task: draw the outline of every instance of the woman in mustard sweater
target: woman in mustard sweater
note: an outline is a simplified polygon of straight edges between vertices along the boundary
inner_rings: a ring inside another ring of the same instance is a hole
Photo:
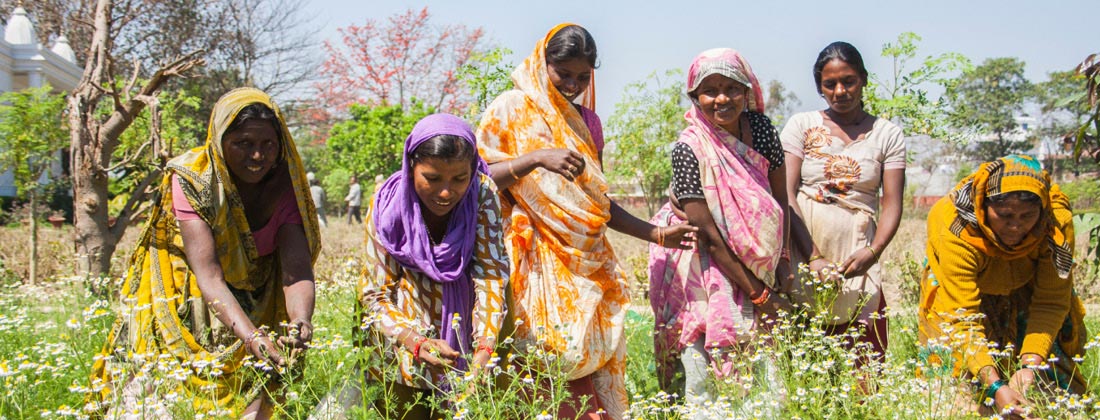
[[[1000,412],[1011,411],[1010,416],[1026,416],[1029,403],[1024,394],[1032,385],[1046,391],[1061,389],[1080,394],[1087,388],[1073,358],[1084,353],[1084,309],[1072,290],[1073,238],[1072,215],[1067,198],[1034,158],[1014,155],[986,163],[956,186],[952,193],[938,201],[928,216],[927,262],[921,284],[920,338],[933,365],[936,360],[950,360],[957,374],[978,379],[983,395],[979,400]]]

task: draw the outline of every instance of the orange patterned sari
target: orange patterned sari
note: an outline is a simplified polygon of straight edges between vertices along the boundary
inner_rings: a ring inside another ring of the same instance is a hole
[[[570,380],[592,376],[599,402],[612,418],[620,418],[626,407],[624,322],[629,299],[626,278],[604,233],[611,216],[607,182],[602,172],[597,149],[581,115],[549,82],[545,54],[546,44],[555,33],[569,24],[562,24],[551,30],[531,54],[511,75],[516,89],[500,95],[486,110],[477,134],[480,154],[489,163],[507,161],[536,150],[551,148],[566,148],[579,152],[586,161],[584,172],[573,182],[542,168],[536,169],[503,192],[503,212],[510,220],[505,241],[512,257],[510,288],[510,315],[515,321],[514,337],[520,350],[529,344],[538,345],[575,363],[569,375]],[[585,106],[591,109],[593,88],[581,95]]]

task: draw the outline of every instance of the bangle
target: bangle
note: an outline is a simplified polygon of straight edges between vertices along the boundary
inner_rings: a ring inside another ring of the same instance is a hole
[[[771,294],[769,289],[766,286],[761,293],[757,298],[751,300],[755,306],[760,306],[768,302],[770,298]]]
[[[419,362],[421,361],[420,356],[419,357],[421,347],[423,343],[428,342],[429,338],[425,336],[421,336],[416,342],[413,349],[414,361]]]
[[[985,395],[988,399],[993,400],[995,405],[995,395],[998,390],[1007,384],[1006,380],[999,379],[988,386],[986,390]]]
[[[812,255],[807,261],[807,265],[808,264],[817,260],[820,260],[825,258],[825,257],[819,254],[814,254],[816,255]]]
[[[791,258],[790,256],[790,252],[788,248],[783,248],[781,249],[780,258],[781,260],[785,260],[789,262]]]
[[[484,343],[480,343],[477,348],[475,352],[475,353],[484,350],[489,354],[491,355],[496,351],[492,347]]]
[[[869,244],[864,247],[867,249],[871,252],[874,259],[877,260],[879,256],[878,257],[878,253],[872,245]]]
[[[516,174],[515,170],[514,172],[513,160],[509,160],[508,163],[508,167],[510,175],[512,176],[515,181],[517,181],[521,178]]]
[[[657,226],[657,244],[663,247],[664,245],[664,234],[663,229],[661,226]]]

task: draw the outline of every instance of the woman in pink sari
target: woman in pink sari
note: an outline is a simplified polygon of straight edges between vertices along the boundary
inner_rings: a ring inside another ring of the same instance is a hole
[[[672,151],[673,178],[669,203],[664,206],[651,222],[662,227],[686,220],[698,228],[698,249],[684,250],[650,247],[651,304],[656,318],[655,344],[659,379],[663,390],[680,395],[709,398],[706,384],[708,363],[719,377],[731,373],[722,355],[747,344],[765,316],[774,319],[782,309],[790,313],[790,302],[772,290],[777,287],[776,277],[786,279],[791,271],[785,242],[787,201],[784,187],[783,152],[775,129],[765,114],[760,86],[748,63],[733,49],[711,49],[698,55],[688,70],[687,92],[694,105],[684,116],[689,126],[682,132]]]

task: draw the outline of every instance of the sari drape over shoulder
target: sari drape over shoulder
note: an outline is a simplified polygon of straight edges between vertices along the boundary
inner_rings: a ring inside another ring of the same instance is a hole
[[[478,130],[479,152],[488,163],[507,161],[539,149],[563,148],[575,151],[585,159],[585,170],[572,182],[543,168],[536,169],[503,192],[503,212],[511,221],[505,236],[512,258],[510,282],[511,290],[510,314],[516,322],[514,337],[522,349],[527,343],[540,345],[563,356],[564,360],[575,361],[568,379],[578,379],[592,374],[600,401],[614,418],[619,418],[626,405],[624,378],[625,352],[623,330],[629,297],[626,278],[605,234],[611,216],[607,182],[602,171],[597,148],[581,114],[549,81],[545,54],[546,44],[557,31],[570,24],[562,24],[551,30],[533,52],[511,75],[516,89],[502,94],[486,110]],[[591,83],[588,92],[582,94],[587,108],[592,105]]]
[[[313,262],[321,251],[316,213],[300,158],[280,111],[267,94],[253,88],[240,88],[225,94],[216,104],[211,117],[206,144],[170,160],[158,189],[145,227],[130,258],[121,294],[123,309],[113,327],[103,350],[95,359],[91,379],[94,392],[88,399],[104,407],[118,399],[111,394],[144,363],[154,362],[179,369],[172,373],[183,375],[178,385],[185,396],[193,398],[196,409],[215,407],[237,412],[257,396],[265,384],[252,379],[266,377],[244,363],[248,350],[229,328],[221,324],[204,302],[194,274],[188,266],[179,227],[173,212],[171,180],[175,174],[188,203],[211,228],[224,279],[250,320],[257,326],[276,331],[287,316],[277,253],[259,256],[240,196],[232,181],[221,149],[222,137],[239,112],[248,105],[260,103],[274,110],[278,119],[282,158],[274,170],[288,170]]]

